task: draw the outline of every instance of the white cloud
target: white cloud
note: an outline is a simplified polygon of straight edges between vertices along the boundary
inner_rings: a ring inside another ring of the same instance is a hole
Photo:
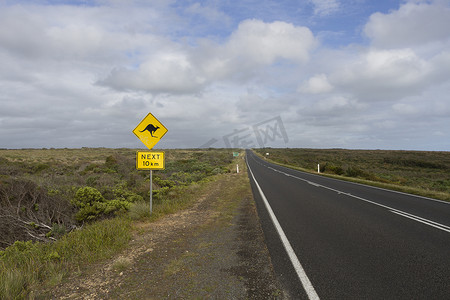
[[[450,75],[450,51],[446,49],[442,51],[442,52],[435,56],[430,59],[430,63],[432,66],[434,70],[434,78],[433,78],[436,83],[447,82],[449,81]]]
[[[431,69],[429,63],[420,58],[411,49],[379,50],[374,49],[363,54],[351,64],[346,66],[341,70],[336,72],[330,77],[333,84],[356,94],[363,99],[390,100],[416,93],[426,86],[432,70]]]
[[[433,42],[448,42],[450,38],[450,8],[447,4],[436,1],[431,3],[426,2],[424,3],[420,2],[416,3],[412,2],[403,4],[397,11],[393,11],[388,14],[378,13],[373,14],[364,29],[365,33],[371,40],[373,45],[377,47],[390,48],[400,48],[417,46]]]
[[[212,6],[207,5],[203,5],[200,3],[196,2],[186,8],[186,12],[190,14],[194,15],[197,17],[199,16],[206,19],[210,22],[217,23],[221,23],[222,25],[226,25],[230,24],[231,21],[229,16]]]
[[[332,91],[333,87],[329,82],[329,81],[326,74],[317,74],[319,75],[315,75],[309,79],[301,86],[300,85],[299,91],[305,93],[316,94],[327,93],[331,91]]]
[[[321,100],[316,104],[317,109],[320,111],[324,112],[328,112],[332,114],[335,114],[340,113],[344,111],[352,111],[359,108],[360,106],[355,99],[351,99],[347,97],[341,96],[332,96],[332,97]]]
[[[327,93],[331,92],[351,94],[363,101],[397,101],[405,97],[420,94],[429,89],[448,81],[450,74],[450,54],[444,51],[438,55],[430,57],[423,57],[412,49],[408,48],[386,50],[374,48],[369,48],[357,52],[349,51],[347,49],[321,53],[316,59],[321,62],[318,67],[322,72],[309,78],[300,85],[299,92],[315,94]]]
[[[404,103],[397,103],[393,105],[393,109],[400,114],[403,114],[410,115],[412,114],[417,116],[421,109],[413,105]]]
[[[260,68],[269,66],[279,60],[286,60],[297,64],[306,62],[309,58],[309,53],[316,45],[315,39],[310,30],[305,27],[297,27],[291,24],[283,22],[265,23],[259,20],[246,20],[241,23],[224,44],[217,44],[210,41],[200,41],[197,47],[167,43],[164,49],[152,54],[136,70],[124,67],[114,69],[111,73],[102,83],[121,90],[143,90],[155,93],[194,93],[200,91],[208,84],[217,80],[232,80],[237,77],[241,80],[252,76]]]
[[[259,20],[246,20],[240,24],[238,28],[231,36],[229,41],[226,46],[226,50],[233,58],[241,57],[244,64],[248,61],[258,64],[268,65],[272,63],[277,59],[285,59],[300,63],[307,61],[309,58],[309,52],[314,48],[316,41],[311,31],[305,27],[297,27],[288,23],[278,21],[270,23],[265,23]]]
[[[142,90],[157,93],[189,93],[198,91],[206,81],[198,71],[192,64],[184,53],[157,53],[151,58],[144,62],[137,70],[133,70],[122,68],[114,69],[106,80],[100,82],[118,89],[129,90]]]
[[[314,13],[317,15],[322,16],[326,16],[331,14],[339,10],[340,6],[340,5],[339,1],[335,0],[309,0],[313,3],[314,7]]]

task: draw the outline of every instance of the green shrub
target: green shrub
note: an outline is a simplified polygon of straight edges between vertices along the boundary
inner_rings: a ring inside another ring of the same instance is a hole
[[[175,186],[175,182],[171,180],[163,179],[158,176],[154,176],[152,179],[154,183],[158,185],[160,187],[166,187],[170,188],[174,186]]]
[[[132,203],[134,202],[141,201],[143,200],[142,196],[139,195],[131,191],[126,188],[126,183],[122,183],[117,185],[116,186],[113,190],[113,194],[115,199]]]
[[[444,164],[433,162],[424,161],[416,159],[407,159],[397,158],[385,157],[384,159],[383,157],[383,162],[389,164],[402,166],[409,167],[427,168],[434,169],[448,169],[448,167]]]
[[[113,190],[114,199],[110,200],[106,200],[98,190],[92,187],[87,187],[79,188],[76,193],[72,203],[80,209],[75,215],[76,220],[80,222],[94,220],[104,215],[108,215],[115,213],[127,211],[130,207],[130,203],[139,201],[143,201],[143,197],[126,189],[123,184],[121,184],[116,186]]]
[[[104,213],[106,208],[106,203],[96,202],[95,203],[91,205],[87,205],[81,208],[80,209],[75,215],[75,219],[80,222],[84,221],[88,221],[96,219]]]
[[[156,203],[160,202],[166,195],[168,195],[170,189],[168,188],[170,187],[164,187],[154,190],[152,190],[152,195],[153,199],[155,202]]]
[[[118,170],[118,161],[116,157],[112,155],[109,155],[105,160],[105,167],[112,169],[116,171]]]
[[[76,220],[79,221],[92,220],[98,217],[104,212],[105,208],[105,200],[101,193],[96,189],[92,187],[82,187],[77,190],[75,197],[71,202],[80,209],[75,215]]]
[[[106,168],[101,171],[104,173],[110,174],[113,173],[117,173],[117,171],[113,169],[109,168]]]
[[[115,199],[106,202],[105,205],[103,213],[105,214],[109,214],[113,212],[120,211],[127,211],[129,208],[131,204],[132,203],[122,200]]]
[[[100,202],[104,202],[105,200],[101,193],[95,188],[91,187],[83,187],[78,189],[75,195],[73,202],[76,206],[82,208],[86,206],[94,205],[96,203]]]
[[[180,171],[182,172],[178,172],[171,174],[170,179],[179,184],[184,185],[188,185],[194,182],[196,182],[200,181],[206,177],[207,177],[207,175],[198,171],[192,172],[186,172]]]
[[[345,173],[344,169],[340,166],[336,166],[332,164],[327,163],[324,165],[319,167],[321,172],[326,172],[333,173],[339,175],[341,175]]]
[[[210,172],[214,169],[209,163],[203,162],[195,162],[193,163],[192,163],[189,170],[195,172],[204,172],[207,174],[212,173]]]
[[[36,244],[31,241],[16,241],[14,244],[9,247],[7,247],[4,251],[0,251],[0,257],[5,257],[10,256],[8,257],[14,256],[18,253],[30,252],[31,251],[35,248]]]
[[[99,165],[94,163],[92,163],[85,167],[83,174],[84,173],[91,171],[96,172],[100,170]]]
[[[211,175],[215,175],[224,173],[228,173],[229,172],[228,168],[221,166],[223,167],[218,167],[214,168],[211,172]]]
[[[46,260],[51,261],[60,261],[61,259],[61,257],[57,251],[53,250],[46,255]]]
[[[47,237],[54,237],[58,239],[59,238],[65,235],[67,231],[65,226],[63,225],[65,224],[60,224],[54,223],[52,226],[52,227],[51,231],[46,234]]]
[[[50,166],[48,164],[44,163],[39,163],[35,165],[31,168],[31,173],[36,174],[34,173],[38,173],[44,170],[49,168]]]
[[[57,189],[49,189],[47,193],[48,193],[49,196],[53,196],[61,194],[61,191]]]
[[[345,175],[349,177],[362,177],[362,178],[366,177],[366,173],[362,170],[357,168],[351,167],[350,167],[345,171]]]

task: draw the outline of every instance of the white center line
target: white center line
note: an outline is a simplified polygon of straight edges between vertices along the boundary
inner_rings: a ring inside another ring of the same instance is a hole
[[[396,214],[422,223],[439,229],[450,233],[450,227],[433,221],[423,218],[407,213],[401,211],[395,210],[391,210],[389,211]]]

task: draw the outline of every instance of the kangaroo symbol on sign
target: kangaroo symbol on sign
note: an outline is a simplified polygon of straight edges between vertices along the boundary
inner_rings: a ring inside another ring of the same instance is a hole
[[[152,137],[157,138],[156,136],[153,136],[153,134],[156,130],[160,128],[159,126],[155,126],[151,124],[150,124],[143,130],[139,132],[143,132],[147,130],[151,135]]]

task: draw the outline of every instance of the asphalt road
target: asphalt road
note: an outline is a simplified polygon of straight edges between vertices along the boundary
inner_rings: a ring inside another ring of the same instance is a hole
[[[294,299],[450,299],[450,203],[328,178],[271,164],[247,150],[247,161],[250,179],[260,218],[275,271],[285,290]]]

